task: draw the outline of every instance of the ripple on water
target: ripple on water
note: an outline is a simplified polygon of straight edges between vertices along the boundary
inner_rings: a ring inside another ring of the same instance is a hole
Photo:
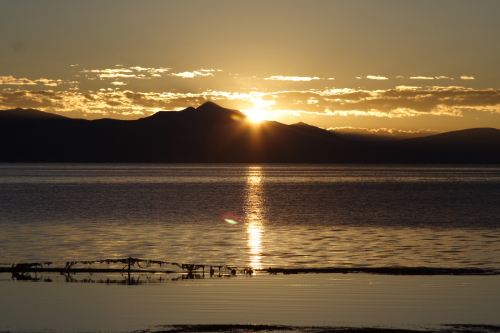
[[[499,268],[500,239],[498,193],[500,168],[467,167],[313,166],[289,166],[143,165],[0,165],[0,262],[11,262],[100,259],[132,256],[176,262],[290,267],[295,266],[391,266],[472,267],[477,266]],[[241,222],[231,227],[219,218],[226,213],[241,215]]]

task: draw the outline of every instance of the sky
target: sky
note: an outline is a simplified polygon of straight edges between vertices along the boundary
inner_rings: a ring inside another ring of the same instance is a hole
[[[1,0],[0,8],[0,109],[31,108],[76,118],[95,119],[105,118],[136,119],[149,116],[160,110],[177,111],[209,101],[250,114],[259,111],[268,119],[288,124],[302,122],[328,129],[355,129],[373,131],[425,132],[432,133],[478,127],[500,128],[500,1],[496,0],[347,0],[201,1],[195,0],[171,1],[89,0],[59,1]]]

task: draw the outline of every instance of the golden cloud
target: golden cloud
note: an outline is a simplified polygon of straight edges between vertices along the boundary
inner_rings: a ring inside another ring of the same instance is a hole
[[[171,70],[171,68],[151,68],[136,66],[127,68],[119,64],[114,66],[119,68],[93,69],[83,69],[80,73],[86,73],[86,76],[92,78],[92,74],[99,78],[130,78],[145,79],[149,79],[153,77],[161,77],[161,74],[165,73]]]
[[[383,76],[375,75],[369,75],[365,78],[376,80],[388,80],[388,78]]]
[[[213,76],[212,70],[201,70],[199,71],[186,72],[178,73],[172,73],[171,76],[175,76],[185,78],[203,77],[206,76]]]
[[[320,78],[318,77],[308,77],[290,76],[272,76],[264,79],[265,80],[269,80],[288,81],[305,81],[320,80]]]
[[[62,80],[60,79],[56,80],[43,78],[33,80],[25,78],[16,78],[12,76],[0,76],[0,85],[35,85],[42,84],[46,86],[58,86],[64,84],[75,84],[80,83],[77,81]]]
[[[416,131],[408,130],[401,130],[394,128],[377,128],[373,129],[358,127],[344,126],[342,127],[331,127],[327,129],[330,131],[334,131],[338,133],[345,134],[359,134],[370,135],[399,137],[403,136],[410,137],[416,137],[433,135],[438,134],[443,132],[429,129],[421,129]]]
[[[395,89],[377,90],[338,89],[302,91],[283,91],[267,93],[254,91],[247,93],[238,93],[222,91],[208,91],[196,94],[166,92],[162,93],[123,91],[116,91],[110,88],[95,92],[89,92],[40,90],[36,91],[5,89],[0,94],[0,109],[21,108],[36,108],[43,111],[60,112],[77,112],[95,114],[132,116],[139,114],[150,114],[160,110],[179,110],[191,106],[196,107],[210,100],[227,107],[243,110],[257,109],[279,113],[335,115],[358,115],[396,118],[417,116],[423,114],[460,116],[463,110],[470,109],[493,113],[500,113],[500,90],[488,89],[482,90],[460,87],[436,87],[422,88],[407,86],[402,86]]]
[[[418,76],[414,76],[416,77],[410,77],[410,79],[419,80],[434,80],[434,77]]]

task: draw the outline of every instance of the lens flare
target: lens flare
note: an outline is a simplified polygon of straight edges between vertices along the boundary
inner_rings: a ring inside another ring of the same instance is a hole
[[[235,225],[241,223],[242,219],[238,214],[229,212],[221,215],[221,220],[229,224]]]
[[[242,119],[240,116],[236,115],[232,114],[234,115],[229,116],[234,120],[237,121],[241,121]]]

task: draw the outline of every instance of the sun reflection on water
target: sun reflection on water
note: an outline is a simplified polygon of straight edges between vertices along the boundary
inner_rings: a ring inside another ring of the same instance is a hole
[[[262,237],[264,230],[264,206],[263,183],[263,172],[261,166],[253,166],[248,168],[247,175],[245,207],[246,228],[248,237],[249,254],[251,267],[255,269],[262,268],[262,262],[261,264],[263,247],[262,242]]]

